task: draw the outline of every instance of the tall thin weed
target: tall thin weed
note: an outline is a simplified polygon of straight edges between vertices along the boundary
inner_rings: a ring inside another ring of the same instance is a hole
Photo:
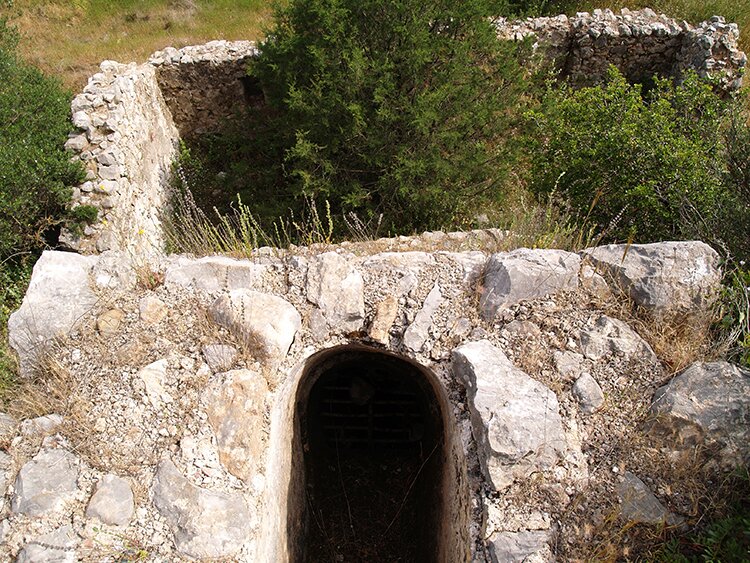
[[[499,250],[510,250],[521,247],[534,248],[551,248],[575,251],[591,246],[599,239],[596,225],[590,224],[585,220],[581,221],[566,203],[553,192],[544,201],[540,202],[525,194],[518,195],[514,204],[504,213],[505,217],[500,219],[501,228],[508,230],[508,236],[503,239],[503,247]]]
[[[195,201],[187,179],[180,167],[175,166],[175,184],[172,191],[171,206],[163,222],[168,251],[175,253],[187,253],[196,255],[227,254],[242,257],[252,257],[255,250],[261,247],[284,249],[296,245],[332,244],[335,224],[331,212],[330,204],[326,201],[322,212],[313,198],[307,199],[301,216],[296,216],[291,212],[289,218],[279,218],[268,227],[263,226],[249,206],[243,202],[240,195],[231,203],[229,212],[223,214],[214,207],[213,216],[209,216]]]
[[[750,271],[743,261],[734,266],[725,264],[724,283],[719,302],[718,321],[715,326],[713,340],[722,348],[725,356],[738,363],[750,368]]]

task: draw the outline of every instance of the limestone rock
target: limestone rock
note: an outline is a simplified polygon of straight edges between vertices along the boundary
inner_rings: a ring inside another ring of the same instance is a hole
[[[483,468],[496,489],[500,490],[508,486],[517,478],[524,476],[534,470],[552,467],[567,449],[557,397],[552,391],[514,366],[503,352],[486,340],[466,344],[453,351],[453,370],[465,383],[467,387],[473,432],[479,448]]]
[[[553,560],[548,544],[549,539],[549,531],[534,531],[500,532],[493,534],[488,541],[489,552],[493,563],[541,563]]]
[[[210,369],[215,373],[225,371],[231,368],[238,354],[237,350],[234,346],[218,344],[211,344],[202,346],[202,353]]]
[[[451,324],[449,332],[451,337],[458,341],[464,340],[471,332],[473,327],[473,324],[471,320],[465,317],[462,317],[457,319]]]
[[[9,472],[13,464],[13,458],[3,451],[0,451],[0,510],[4,509],[5,496],[9,482]]]
[[[242,339],[262,357],[269,358],[278,358],[286,355],[301,325],[301,318],[295,307],[285,300],[276,296],[238,288],[220,297],[210,306],[209,313],[214,322],[229,329]]]
[[[589,330],[582,330],[580,334],[580,347],[585,357],[595,361],[599,360],[609,355],[621,355],[627,358],[639,358],[648,363],[658,363],[658,359],[649,345],[634,331],[622,321],[601,314],[596,320],[593,327]]]
[[[126,252],[109,250],[102,253],[93,268],[92,274],[97,287],[109,289],[116,289],[127,290],[133,288],[137,282],[137,277],[134,265]]]
[[[197,289],[211,292],[228,291],[245,288],[251,288],[268,269],[267,265],[258,264],[245,260],[238,260],[218,256],[195,259],[180,256],[166,268],[164,284],[168,289],[174,286]]]
[[[480,300],[480,308],[482,316],[485,320],[492,320],[502,306],[513,304],[523,300],[537,298],[561,291],[578,288],[579,279],[580,258],[574,254],[559,250],[540,250],[518,249],[511,252],[505,252],[492,255],[487,263]]]
[[[326,318],[322,310],[315,306],[311,311],[308,318],[308,326],[313,339],[317,342],[324,342],[330,335],[330,329]]]
[[[128,481],[115,475],[107,474],[99,481],[86,509],[86,517],[95,518],[105,524],[120,526],[126,526],[130,521],[134,512],[134,498],[132,490]]]
[[[0,412],[0,446],[10,442],[14,435],[18,426],[18,423],[15,418],[5,413]]]
[[[37,537],[27,543],[19,553],[16,563],[75,563],[78,559],[75,548],[79,540],[71,525],[67,524],[47,534]]]
[[[96,323],[97,329],[102,336],[111,336],[117,333],[124,316],[124,312],[116,308],[108,310],[98,316]]]
[[[666,242],[638,245],[610,245],[584,250],[581,254],[600,270],[610,280],[614,290],[622,292],[632,298],[635,303],[658,314],[670,312],[687,313],[699,313],[712,304],[720,286],[721,274],[718,266],[719,256],[711,247],[701,242]]]
[[[77,458],[71,453],[62,449],[44,449],[22,467],[15,481],[15,491],[11,507],[13,512],[24,514],[28,516],[40,516],[50,513],[60,511],[75,494],[77,490],[77,482],[79,471]]]
[[[241,494],[228,494],[210,491],[193,485],[183,476],[171,461],[165,460],[159,464],[153,485],[153,503],[164,517],[173,531],[177,550],[184,555],[200,559],[205,558],[229,558],[239,550],[244,542],[248,541],[250,533],[255,524],[255,515],[251,511]]]
[[[655,393],[651,411],[655,418],[652,430],[655,434],[670,438],[670,443],[677,446],[693,446],[705,442],[710,445],[719,447],[721,456],[729,465],[750,461],[750,371],[725,362],[697,362],[690,366]]]
[[[89,274],[97,259],[96,257],[56,251],[45,251],[34,266],[31,282],[19,310],[12,314],[8,322],[9,343],[19,356],[21,375],[27,377],[31,375],[47,345],[55,337],[69,333],[81,318],[95,307],[97,298],[89,286]]]
[[[159,408],[164,404],[172,403],[174,399],[165,388],[165,383],[167,378],[168,362],[165,358],[152,363],[142,368],[138,372],[137,377],[142,381],[145,386],[146,397],[151,405],[155,408]]]
[[[395,321],[398,313],[398,301],[395,296],[389,295],[377,304],[374,318],[370,327],[369,332],[370,337],[375,341],[385,345],[389,343],[390,336],[389,332]]]
[[[207,390],[205,397],[209,422],[216,437],[220,460],[229,472],[248,483],[259,469],[264,446],[263,440],[265,427],[264,418],[266,411],[265,399],[268,389],[266,381],[260,374],[245,369],[226,372],[223,383]]]
[[[0,544],[6,543],[6,539],[11,529],[8,519],[3,519],[0,523]]]
[[[463,280],[465,284],[470,285],[475,283],[481,276],[487,261],[487,256],[484,252],[476,251],[469,251],[467,252],[439,252],[437,256],[444,256],[461,266],[464,273]]]
[[[607,300],[612,298],[612,293],[604,277],[588,262],[584,262],[581,267],[580,279],[581,287],[592,295],[596,296],[602,300]]]
[[[31,436],[35,435],[40,436],[49,435],[55,433],[62,424],[64,419],[60,414],[50,414],[25,420],[21,424],[20,430],[22,435],[27,436]]]
[[[531,340],[538,339],[541,335],[541,330],[538,325],[531,321],[514,320],[502,328],[504,332],[513,337],[525,340]]]
[[[443,302],[443,298],[441,294],[439,285],[436,283],[426,297],[422,307],[415,317],[413,322],[407,328],[404,333],[404,344],[414,352],[420,352],[429,335],[429,330],[432,324],[432,317]]]
[[[584,359],[582,355],[575,352],[567,351],[555,351],[553,354],[553,360],[558,373],[563,377],[570,380],[575,379],[580,375],[582,368],[582,363]]]
[[[74,152],[81,152],[88,144],[88,142],[85,134],[72,134],[67,140],[64,145],[65,149]]]
[[[316,256],[309,262],[307,277],[307,298],[321,309],[331,329],[337,332],[348,333],[355,332],[361,329],[364,319],[364,298],[363,293],[364,283],[361,273],[343,256],[335,252],[328,252]]]
[[[590,374],[585,372],[577,380],[572,389],[573,393],[580,403],[581,409],[585,414],[591,414],[598,410],[604,403],[604,395],[599,384]]]
[[[625,472],[623,480],[618,487],[618,494],[620,502],[620,508],[622,517],[631,522],[657,525],[664,523],[675,525],[681,521],[670,513],[658,500],[643,482],[636,476],[629,472]]]
[[[139,305],[139,314],[140,318],[145,324],[150,325],[156,324],[163,320],[168,314],[168,310],[166,304],[160,299],[152,295],[147,295],[140,300]]]

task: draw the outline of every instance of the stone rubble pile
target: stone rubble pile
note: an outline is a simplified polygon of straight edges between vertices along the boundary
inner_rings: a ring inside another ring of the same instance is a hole
[[[665,464],[681,453],[692,455],[706,448],[718,452],[717,469],[749,461],[750,372],[723,362],[693,364],[670,381],[653,349],[623,320],[610,316],[597,305],[597,292],[624,293],[644,303],[672,304],[680,314],[703,314],[719,281],[716,253],[702,243],[686,242],[589,249],[580,253],[529,249],[497,253],[473,250],[425,251],[405,240],[406,251],[353,254],[352,245],[274,254],[261,250],[254,261],[174,256],[152,265],[163,285],[139,285],[131,263],[112,250],[96,258],[48,251],[36,265],[27,297],[10,322],[11,339],[27,378],[39,373],[50,358],[74,377],[68,410],[22,421],[0,415],[0,481],[4,502],[0,517],[0,558],[24,561],[70,561],[148,553],[153,560],[198,560],[279,561],[266,546],[286,542],[277,524],[285,521],[286,490],[270,452],[290,447],[289,423],[300,367],[313,352],[355,342],[396,353],[429,368],[451,402],[452,416],[445,423],[458,434],[472,508],[468,533],[473,561],[549,561],[581,523],[569,522],[571,498],[582,507],[578,517],[596,513],[603,499],[616,499],[624,521],[677,524],[689,516],[676,483],[666,483],[655,468],[626,451],[613,460],[614,445],[638,435],[653,442]],[[455,240],[442,233],[430,233],[414,241]],[[482,238],[468,233],[462,240]]]

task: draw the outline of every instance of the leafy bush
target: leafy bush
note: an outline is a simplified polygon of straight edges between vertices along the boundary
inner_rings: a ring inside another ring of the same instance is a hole
[[[71,209],[69,213],[70,218],[75,221],[80,223],[91,224],[97,220],[99,211],[97,207],[89,205],[81,205]]]
[[[70,129],[69,116],[70,99],[57,82],[19,60],[16,54],[17,37],[15,31],[0,18],[0,135],[0,260],[12,254],[40,247],[48,230],[61,222],[71,195],[70,186],[82,180],[83,171],[80,166],[73,164],[63,149],[63,144]]]
[[[680,86],[674,87],[670,81],[656,79],[656,86],[647,97],[643,97],[640,85],[630,85],[615,69],[611,69],[606,85],[576,90],[552,87],[547,93],[542,109],[532,114],[539,135],[533,164],[532,185],[535,191],[542,193],[557,191],[569,198],[578,210],[601,227],[609,229],[610,237],[622,239],[634,236],[641,242],[678,238],[707,237],[711,240],[721,222],[719,212],[728,206],[731,196],[723,181],[724,155],[721,132],[726,109],[723,102],[712,93],[710,86],[692,75]]]
[[[255,186],[255,198],[243,194],[243,202],[261,200],[269,192],[300,205],[307,198],[330,201],[334,215],[355,210],[366,218],[384,213],[386,228],[401,232],[449,224],[470,216],[482,205],[495,204],[502,198],[501,184],[511,164],[512,145],[507,139],[523,90],[522,71],[517,59],[523,46],[498,41],[488,16],[499,4],[488,0],[444,0],[426,3],[415,0],[293,0],[276,14],[275,25],[249,72],[262,82],[273,124],[256,145],[269,152],[271,146],[277,147],[277,174],[270,174],[271,186]]]
[[[745,93],[731,108],[728,123],[724,130],[723,139],[726,168],[723,181],[730,196],[729,205],[722,213],[724,220],[721,232],[728,241],[727,245],[737,257],[746,262],[750,261],[750,126],[747,121],[750,114],[750,97]]]

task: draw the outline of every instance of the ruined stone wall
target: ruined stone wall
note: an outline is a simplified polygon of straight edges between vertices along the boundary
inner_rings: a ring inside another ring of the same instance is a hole
[[[84,253],[98,253],[110,250],[124,250],[134,256],[145,257],[163,252],[164,244],[161,222],[167,203],[168,183],[179,140],[179,135],[159,88],[154,67],[150,65],[125,65],[105,60],[101,65],[101,71],[90,78],[87,87],[72,101],[73,123],[78,130],[67,140],[66,147],[81,160],[87,171],[87,180],[73,191],[74,205],[87,205],[99,208],[98,220],[77,236],[70,232],[63,232],[61,240],[71,248]]]
[[[647,9],[636,11],[623,9],[619,15],[609,10],[596,10],[591,14],[583,12],[571,17],[564,16],[536,18],[519,21],[498,20],[497,24],[498,34],[502,37],[517,40],[532,36],[554,61],[562,76],[577,85],[591,85],[605,78],[609,65],[615,65],[630,81],[639,82],[650,78],[655,74],[680,78],[688,68],[696,70],[700,76],[717,79],[719,88],[727,92],[735,91],[740,87],[742,70],[746,63],[746,56],[737,46],[739,31],[736,24],[726,22],[719,16],[695,26],[675,20]]]
[[[64,231],[60,240],[69,248],[84,253],[98,253],[110,250],[124,250],[141,259],[165,252],[162,219],[168,207],[171,170],[181,139],[213,131],[223,120],[231,118],[248,100],[247,89],[242,80],[245,75],[245,61],[256,52],[254,44],[244,41],[236,42],[216,41],[200,46],[165,50],[154,54],[148,63],[125,65],[110,61],[103,61],[100,72],[91,77],[83,92],[72,101],[73,124],[79,130],[70,136],[65,146],[86,166],[87,178],[73,193],[74,205],[89,205],[99,208],[98,220],[78,233]]]
[[[205,45],[157,51],[148,63],[124,65],[107,61],[72,104],[73,122],[79,131],[71,136],[66,145],[84,163],[88,171],[88,180],[74,191],[74,205],[93,205],[99,209],[99,220],[76,235],[64,231],[62,240],[70,248],[87,254],[120,249],[141,257],[165,251],[161,220],[167,205],[171,167],[180,139],[210,133],[247,106],[262,102],[262,94],[246,75],[246,62],[258,52],[252,42],[213,41]],[[635,12],[624,10],[618,16],[608,10],[568,17],[540,18],[517,22],[497,21],[499,36],[518,40],[532,35],[555,61],[563,76],[580,85],[602,80],[610,63],[620,68],[631,81],[643,80],[654,73],[680,77],[686,69],[695,68],[701,75],[715,77],[726,92],[739,88],[746,57],[737,47],[738,28],[716,17],[695,27],[646,10]]]
[[[157,52],[148,60],[156,69],[157,81],[175,123],[183,138],[189,138],[216,131],[226,119],[230,119],[243,109],[253,96],[251,79],[247,75],[247,61],[258,53],[254,43],[247,41],[228,42],[224,41],[213,41],[204,45],[188,47],[179,50],[170,48]]]

